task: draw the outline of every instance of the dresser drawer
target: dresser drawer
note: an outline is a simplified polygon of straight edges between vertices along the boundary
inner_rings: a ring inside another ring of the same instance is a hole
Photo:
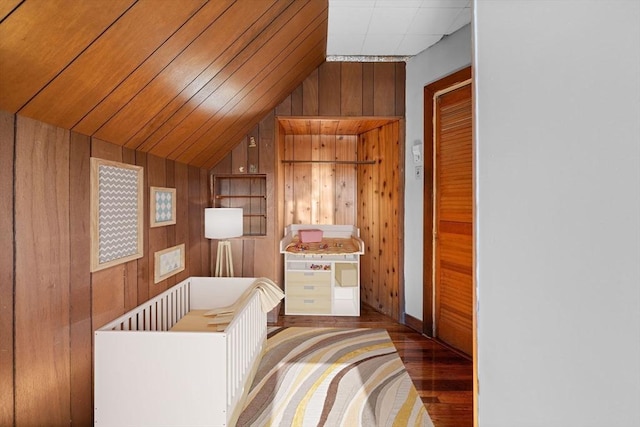
[[[287,314],[331,314],[331,302],[330,297],[307,297],[291,296],[287,295],[285,301]]]
[[[289,271],[286,273],[287,285],[292,284],[325,284],[330,287],[331,281],[331,275],[330,271]]]
[[[312,297],[321,297],[331,298],[331,290],[330,283],[324,284],[295,283],[294,283],[286,283],[286,295],[289,296]]]

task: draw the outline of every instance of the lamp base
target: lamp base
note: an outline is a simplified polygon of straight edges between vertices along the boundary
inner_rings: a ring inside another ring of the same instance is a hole
[[[218,242],[217,256],[215,270],[215,277],[234,277],[234,273],[232,255],[230,241],[228,240]],[[226,267],[226,275],[223,273]]]

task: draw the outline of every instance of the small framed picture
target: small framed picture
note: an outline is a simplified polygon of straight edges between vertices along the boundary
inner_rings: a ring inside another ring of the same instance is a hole
[[[154,253],[154,283],[157,283],[182,271],[185,269],[185,244],[181,244]]]
[[[150,187],[150,227],[158,227],[176,224],[176,188]]]

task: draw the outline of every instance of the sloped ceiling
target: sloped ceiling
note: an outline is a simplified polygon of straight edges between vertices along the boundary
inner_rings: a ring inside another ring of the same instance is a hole
[[[0,4],[0,109],[30,117],[125,147],[201,167],[211,167],[227,154],[262,118],[324,61],[327,41],[327,0],[286,0],[216,1],[192,0],[168,1],[146,0],[73,1],[63,0],[32,1],[4,0]]]

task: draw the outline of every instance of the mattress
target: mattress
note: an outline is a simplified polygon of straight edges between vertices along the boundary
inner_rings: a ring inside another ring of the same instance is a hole
[[[223,322],[217,322],[217,324],[210,324],[210,322],[214,322],[215,317],[205,316],[203,315],[210,310],[191,310],[170,329],[171,331],[192,332],[217,332],[224,328],[229,322],[232,316],[231,316]]]
[[[289,253],[306,254],[347,254],[358,253],[360,249],[358,241],[352,238],[323,238],[322,241],[313,243],[302,243],[296,235],[285,249]]]

